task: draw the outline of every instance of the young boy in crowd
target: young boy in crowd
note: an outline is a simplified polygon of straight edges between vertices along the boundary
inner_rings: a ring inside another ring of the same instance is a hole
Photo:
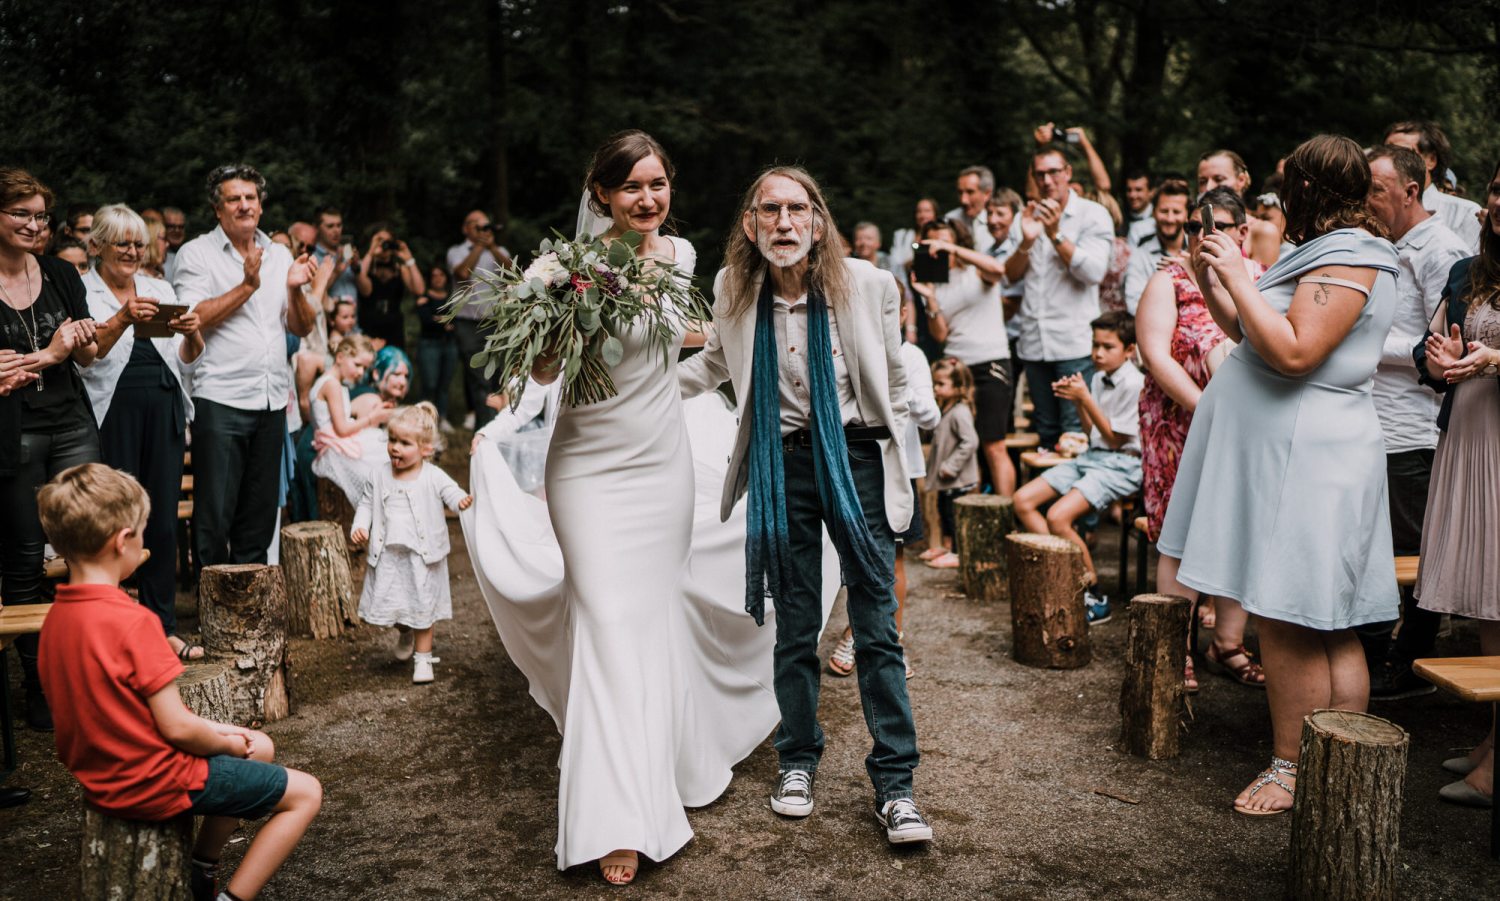
[[[164,637],[157,618],[118,587],[141,563],[149,499],[131,476],[97,463],[65,469],[38,491],[39,514],[48,539],[69,565],[69,583],[59,587],[40,638],[40,677],[53,706],[58,756],[82,785],[85,800],[103,813],[120,818],[159,821],[185,813],[204,816],[193,852],[192,881],[194,899],[252,900],[295,848],[321,806],[321,786],[313,776],[272,764],[272,741],[261,732],[201,719],[186,708],[173,681],[185,668]],[[257,819],[269,814],[271,818],[261,827],[225,890],[218,889],[214,865],[240,819]]]
[[[1064,537],[1081,548],[1090,585],[1098,583],[1091,553],[1076,529],[1075,522],[1092,512],[1101,510],[1141,489],[1142,478],[1138,404],[1144,376],[1131,361],[1135,353],[1134,317],[1123,311],[1112,311],[1090,322],[1093,330],[1092,361],[1096,370],[1090,387],[1076,373],[1052,384],[1057,396],[1075,403],[1085,432],[1091,436],[1088,450],[1079,457],[1050,468],[1018,490],[1013,498],[1016,517],[1027,531]],[[1106,623],[1111,616],[1108,599],[1091,588],[1085,597],[1090,624]],[[1044,515],[1040,509],[1053,501]]]

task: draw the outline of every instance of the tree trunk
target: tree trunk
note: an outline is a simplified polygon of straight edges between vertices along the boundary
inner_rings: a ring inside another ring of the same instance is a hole
[[[220,663],[203,663],[188,666],[185,672],[174,681],[184,703],[196,715],[215,722],[234,723],[232,699],[229,678],[230,667]]]
[[[352,528],[355,510],[353,505],[338,485],[328,479],[320,477],[316,480],[317,488],[318,520],[335,523],[344,536],[348,536]]]
[[[1091,648],[1083,598],[1084,590],[1082,552],[1072,543],[1059,537],[1029,533],[1017,533],[1006,536],[1007,556],[1013,632],[1013,655],[1017,662],[1031,666],[1066,669],[1083,667],[1091,661]]]
[[[956,526],[955,549],[960,559],[960,571],[965,594],[971,599],[991,603],[1005,601],[1008,595],[1005,536],[1015,530],[1015,519],[1011,500],[993,495],[973,494],[955,499],[955,518]]]
[[[284,718],[289,713],[288,664],[286,651],[287,601],[280,567],[255,564],[205,566],[200,583],[200,623],[204,644],[209,654],[228,659],[233,723],[254,726]]]
[[[1183,678],[1189,617],[1191,603],[1183,597],[1155,594],[1136,596],[1129,605],[1129,625],[1125,675],[1120,700],[1121,728],[1120,743],[1123,751],[1150,759],[1172,758],[1178,756],[1183,700]]]
[[[191,901],[190,865],[194,818],[186,813],[164,822],[133,821],[114,818],[85,805],[82,829],[81,858],[81,897],[87,901]],[[51,893],[35,886],[39,898]]]
[[[1335,710],[1319,710],[1304,719],[1290,837],[1291,859],[1287,887],[1288,898],[1327,901],[1385,901],[1396,898],[1401,808],[1409,742],[1407,733],[1391,722],[1368,714]]]
[[[357,600],[353,592],[349,553],[339,525],[333,522],[311,521],[291,524],[282,529],[280,565],[283,571],[288,603],[288,627],[291,634],[319,639],[334,637],[342,633],[346,624],[358,625]]]

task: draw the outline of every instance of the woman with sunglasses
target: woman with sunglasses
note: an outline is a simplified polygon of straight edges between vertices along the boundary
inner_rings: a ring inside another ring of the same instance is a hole
[[[43,556],[46,540],[37,512],[35,491],[55,474],[71,466],[99,460],[98,433],[77,368],[91,365],[96,355],[95,330],[78,270],[66,260],[44,256],[42,236],[53,198],[51,190],[24,169],[0,168],[0,356],[14,360],[7,350],[24,357],[20,368],[37,376],[0,403],[0,531],[0,585],[4,604],[43,603]],[[16,643],[22,663],[28,725],[47,732],[53,725],[37,673],[37,635],[19,637]]]
[[[205,347],[196,312],[189,310],[169,320],[165,337],[143,337],[141,333],[164,306],[178,303],[170,284],[147,275],[144,269],[152,236],[146,222],[129,207],[115,203],[95,212],[89,240],[98,264],[84,279],[89,311],[97,323],[98,360],[82,373],[98,426],[102,461],[135,477],[146,490],[152,504],[142,539],[151,556],[137,572],[140,602],[158,616],[171,648],[185,661],[202,658],[204,650],[177,637],[175,616],[176,512],[182,474],[187,425],[194,409],[183,382]]]
[[[1212,318],[1194,270],[1178,261],[1167,261],[1148,282],[1137,307],[1137,339],[1147,370],[1140,400],[1143,485],[1148,540],[1155,542],[1159,537],[1193,414],[1223,349],[1234,346]],[[1246,686],[1262,687],[1265,675],[1242,643],[1248,616],[1235,600],[1224,598],[1215,603],[1212,622],[1205,613],[1204,624],[1213,626],[1216,636],[1205,653],[1209,661]],[[1188,259],[1197,255],[1203,239],[1202,211],[1211,210],[1216,229],[1243,246],[1248,231],[1245,208],[1238,194],[1223,186],[1204,193],[1184,226]],[[1198,593],[1176,582],[1177,560],[1161,556],[1157,573],[1158,591],[1193,599]],[[1199,689],[1190,647],[1184,674],[1185,690],[1195,693]],[[1252,281],[1264,272],[1262,265],[1247,257],[1242,262]]]

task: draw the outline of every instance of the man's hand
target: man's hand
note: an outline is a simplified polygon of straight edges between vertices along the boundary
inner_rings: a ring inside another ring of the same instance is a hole
[[[1048,122],[1038,126],[1034,130],[1033,135],[1035,142],[1039,146],[1044,146],[1049,144],[1053,141],[1056,128],[1053,122]]]
[[[1055,238],[1058,232],[1062,211],[1062,207],[1054,200],[1047,198],[1034,203],[1036,208],[1034,212],[1035,217],[1049,238]],[[1025,230],[1023,220],[1023,235]]]
[[[302,253],[294,262],[288,271],[287,284],[288,289],[299,288],[311,282],[316,272],[316,264],[309,253]]]
[[[1021,229],[1024,242],[1030,244],[1040,237],[1044,229],[1042,223],[1037,217],[1038,202],[1030,201],[1021,213]]]
[[[1057,397],[1072,401],[1078,401],[1090,393],[1080,374],[1074,373],[1052,383],[1053,392]]]
[[[1076,143],[1083,147],[1089,145],[1089,140],[1083,127],[1079,126],[1066,128],[1064,134],[1071,135],[1076,135],[1077,139]]]
[[[201,325],[197,312],[190,307],[187,312],[180,314],[169,321],[168,328],[173,331],[188,336],[198,331]]]
[[[492,251],[496,245],[496,239],[494,229],[480,229],[475,232],[477,236],[474,243],[479,246]]]
[[[402,264],[406,264],[414,259],[413,255],[409,249],[407,243],[403,240],[397,240],[398,247],[396,253]]]
[[[254,291],[260,288],[260,270],[264,251],[260,245],[254,244],[245,257],[244,266],[244,272],[242,284]]]

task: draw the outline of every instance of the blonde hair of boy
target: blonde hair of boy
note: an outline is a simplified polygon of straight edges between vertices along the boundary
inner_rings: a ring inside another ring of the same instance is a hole
[[[40,520],[49,541],[62,557],[69,560],[93,557],[101,552],[115,535],[125,529],[142,530],[150,511],[150,500],[142,486],[131,475],[99,463],[86,463],[64,470],[39,489],[37,499]]]
[[[428,401],[423,401],[413,405],[398,407],[392,414],[387,423],[386,428],[389,433],[398,433],[412,439],[420,446],[432,447],[432,453],[427,457],[431,460],[442,453],[444,446],[438,424],[438,412],[434,404]]]

